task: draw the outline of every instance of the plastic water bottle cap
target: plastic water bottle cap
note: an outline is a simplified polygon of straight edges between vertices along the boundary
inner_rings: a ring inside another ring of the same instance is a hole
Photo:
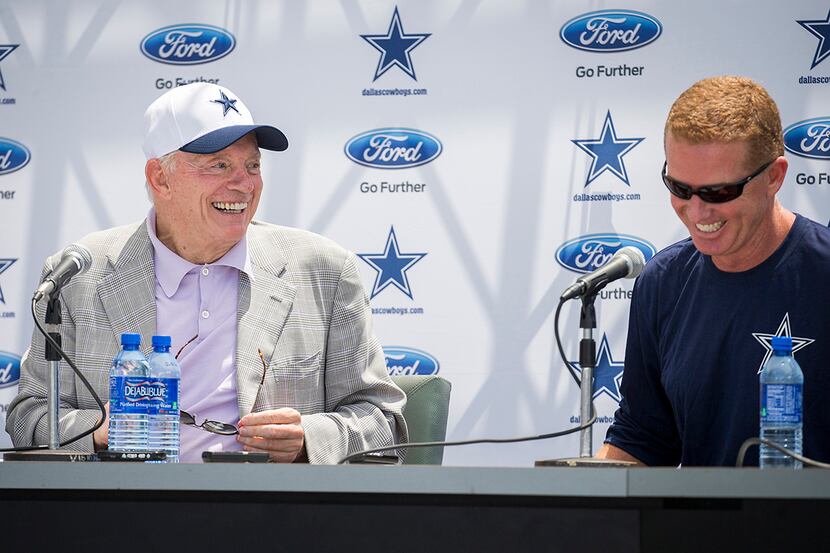
[[[165,347],[169,348],[172,343],[170,336],[162,335],[154,335],[152,338],[152,345],[154,348],[161,347]]]
[[[139,346],[141,342],[141,335],[136,333],[123,333],[121,336],[121,346],[132,345]]]
[[[774,351],[779,351],[792,352],[792,338],[789,336],[772,336],[772,346]]]

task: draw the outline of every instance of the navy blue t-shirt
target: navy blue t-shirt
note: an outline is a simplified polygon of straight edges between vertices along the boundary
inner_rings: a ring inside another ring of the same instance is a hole
[[[794,355],[804,374],[804,455],[830,463],[830,390],[830,229],[798,215],[785,241],[771,257],[753,269],[735,274],[721,271],[687,239],[662,250],[648,264],[635,284],[632,300],[620,406],[605,439],[648,465],[713,465],[734,466],[739,447],[746,438],[759,435],[759,370],[770,354],[772,335],[793,335]],[[746,456],[746,464],[758,464],[758,448],[754,446]]]

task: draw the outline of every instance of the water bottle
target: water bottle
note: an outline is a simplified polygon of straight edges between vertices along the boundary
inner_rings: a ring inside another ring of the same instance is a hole
[[[152,385],[155,391],[150,404],[149,421],[149,449],[162,451],[166,453],[167,462],[177,463],[179,455],[179,395],[180,369],[175,357],[170,353],[171,341],[170,336],[153,336],[152,340],[153,350],[148,360]]]
[[[799,454],[802,454],[802,409],[803,375],[802,370],[792,356],[792,338],[787,336],[772,337],[773,354],[765,364],[760,375],[760,436],[776,443]],[[761,444],[760,449],[760,468],[777,467],[795,469],[802,469],[802,463],[771,447]]]
[[[145,451],[147,447],[148,434],[147,396],[149,369],[146,358],[139,348],[142,337],[138,334],[125,333],[121,335],[122,351],[114,358],[110,373],[110,408],[108,438],[108,449],[115,451]]]

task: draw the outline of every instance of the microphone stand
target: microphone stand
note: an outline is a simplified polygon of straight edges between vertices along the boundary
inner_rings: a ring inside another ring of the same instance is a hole
[[[60,399],[60,388],[59,369],[61,357],[57,349],[47,340],[45,344],[45,358],[49,366],[49,376],[47,390],[47,400],[48,408],[47,415],[49,435],[49,450],[57,450],[60,446],[59,411]],[[55,290],[50,296],[47,304],[44,322],[49,335],[58,345],[62,346],[60,330],[60,324],[62,323],[59,291]]]
[[[580,387],[580,424],[591,419],[592,409],[594,381],[594,369],[596,365],[596,344],[593,330],[597,328],[594,302],[599,291],[604,287],[605,283],[587,291],[581,297],[582,305],[580,315],[580,326],[581,334],[579,360],[581,370]],[[579,457],[569,458],[537,460],[534,466],[583,467],[624,468],[636,465],[632,462],[607,459],[597,459],[592,456],[592,425],[580,431],[580,450]]]
[[[582,305],[580,315],[581,338],[579,351],[579,363],[581,368],[580,391],[580,422],[589,420],[591,416],[591,406],[593,398],[594,369],[596,365],[596,345],[594,337],[594,329],[596,329],[596,316],[594,304],[597,291],[582,296]],[[587,427],[580,432],[580,458],[592,458],[592,427]]]
[[[44,357],[48,364],[47,401],[47,417],[49,437],[48,449],[40,449],[29,451],[6,452],[2,454],[2,460],[7,461],[90,461],[95,459],[95,454],[72,451],[60,450],[60,435],[59,418],[60,396],[60,352],[46,339]],[[59,289],[55,289],[49,294],[44,321],[47,333],[58,345],[62,347],[60,328],[62,321]]]

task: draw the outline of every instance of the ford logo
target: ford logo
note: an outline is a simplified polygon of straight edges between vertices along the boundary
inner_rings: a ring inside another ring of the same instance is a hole
[[[31,158],[29,150],[22,144],[13,140],[5,138],[0,138],[0,175],[14,172],[22,168],[28,164]]]
[[[566,242],[556,250],[556,259],[559,264],[569,270],[579,273],[587,274],[597,269],[609,261],[618,250],[626,246],[633,246],[642,252],[646,261],[650,260],[656,253],[654,246],[648,242],[633,236],[618,234],[592,234],[573,239]]]
[[[787,127],[784,132],[784,145],[786,150],[799,156],[816,159],[830,159],[830,117],[820,117],[799,122]]]
[[[387,368],[389,376],[408,375],[432,375],[439,373],[439,363],[434,357],[427,353],[416,349],[401,347],[383,347]]]
[[[0,351],[0,389],[17,385],[20,377],[20,363],[21,359],[19,356],[9,353]]]
[[[580,50],[605,53],[631,50],[642,47],[656,40],[662,32],[662,25],[656,18],[644,13],[626,10],[603,10],[584,14],[573,19],[564,24],[560,31],[560,37],[566,44]]]
[[[384,128],[369,131],[356,136],[349,140],[345,147],[345,153],[354,162],[365,166],[382,169],[397,169],[414,167],[426,164],[438,157],[442,150],[442,144],[438,139],[427,133],[413,129],[403,128]]]
[[[141,42],[141,50],[144,55],[157,62],[176,65],[192,65],[212,62],[226,56],[234,49],[236,41],[233,35],[223,29],[209,25],[189,24],[182,24],[159,29],[147,35]]]

